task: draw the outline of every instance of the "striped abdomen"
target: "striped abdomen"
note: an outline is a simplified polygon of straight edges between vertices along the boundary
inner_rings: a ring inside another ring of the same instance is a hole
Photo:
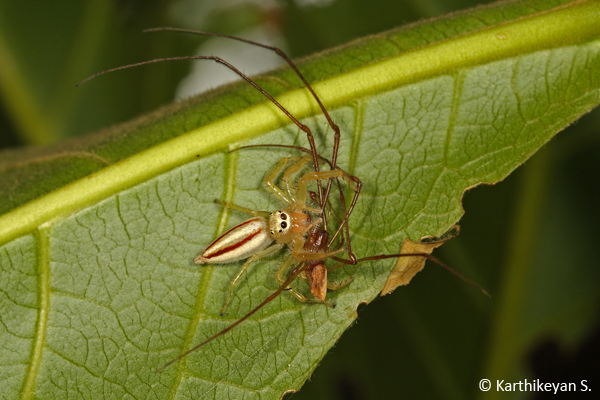
[[[270,236],[268,223],[266,219],[261,217],[255,217],[239,224],[228,231],[215,240],[202,254],[195,259],[195,263],[199,264],[206,263],[228,263],[248,258],[256,253],[265,249],[273,242],[273,238]]]

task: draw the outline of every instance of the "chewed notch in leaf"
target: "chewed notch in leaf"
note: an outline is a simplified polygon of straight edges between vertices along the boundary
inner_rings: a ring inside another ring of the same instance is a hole
[[[414,242],[407,238],[404,241],[400,253],[403,254],[415,254],[412,256],[400,257],[393,271],[389,276],[381,293],[381,296],[386,295],[394,291],[397,287],[407,285],[416,274],[423,269],[427,257],[422,256],[425,254],[429,255],[436,248],[457,236],[460,230],[458,225],[454,225],[450,230],[440,237],[430,237],[422,239],[420,242]]]

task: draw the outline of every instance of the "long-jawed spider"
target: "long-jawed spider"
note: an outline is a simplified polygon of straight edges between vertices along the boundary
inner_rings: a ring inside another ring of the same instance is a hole
[[[212,60],[225,66],[247,81],[275,105],[296,125],[306,133],[311,150],[294,147],[310,154],[300,159],[284,158],[268,176],[265,183],[270,191],[288,207],[272,213],[253,210],[228,203],[220,203],[227,207],[247,213],[255,217],[232,228],[218,238],[199,256],[195,259],[195,263],[228,263],[244,259],[248,260],[230,284],[225,303],[221,313],[223,315],[229,303],[235,286],[251,263],[274,253],[288,243],[292,251],[293,260],[300,261],[329,257],[344,251],[348,254],[348,263],[355,264],[356,258],[352,251],[347,221],[356,204],[362,185],[360,180],[337,167],[337,159],[340,142],[340,129],[334,122],[312,87],[288,56],[279,48],[232,36],[184,29],[164,28],[147,29],[146,32],[165,30],[227,38],[243,42],[270,50],[282,57],[294,71],[317,102],[334,133],[334,140],[331,161],[320,156],[317,152],[313,134],[308,126],[300,122],[285,108],[250,78],[228,62],[216,56],[190,56],[155,59],[102,71],[80,82],[78,86],[100,75],[120,70],[158,62],[180,60]],[[322,210],[328,202],[333,181],[339,178],[346,180],[354,191],[354,196],[333,238],[337,237],[344,228],[347,240],[346,248],[318,255],[303,250],[304,237],[314,228],[320,227],[324,232],[328,232],[328,221]],[[316,181],[318,197],[317,207],[306,206],[306,184],[311,180]],[[312,159],[314,171],[307,173],[299,179],[297,189],[290,180],[291,175],[299,171]],[[308,274],[314,286],[326,287],[326,273],[311,274],[309,268]],[[282,180],[285,187],[283,190],[273,183],[273,178],[290,162],[296,162],[286,170]],[[329,171],[320,171],[320,159],[325,160],[330,167]],[[294,296],[306,302],[312,301],[293,291]],[[325,189],[321,186],[320,180],[328,180]],[[320,302],[324,302],[323,289],[318,297]],[[279,282],[284,269],[281,268],[277,275]],[[291,266],[292,260],[286,261],[283,265]],[[286,230],[282,231],[281,224],[287,225]],[[317,275],[320,279],[320,284],[316,284]],[[279,229],[270,229],[277,225]],[[336,285],[329,284],[330,289]],[[282,218],[290,218],[289,222]]]
[[[309,154],[309,156],[283,158],[269,174],[265,182],[267,188],[288,207],[271,213],[253,210],[233,204],[217,201],[224,206],[253,215],[251,219],[234,227],[218,238],[199,256],[195,259],[196,263],[226,263],[247,259],[245,264],[230,284],[221,315],[225,312],[236,284],[252,262],[273,254],[287,244],[291,251],[277,271],[276,278],[280,284],[279,288],[251,311],[226,328],[162,366],[156,372],[161,371],[204,345],[225,334],[250,317],[284,291],[288,291],[300,301],[333,304],[325,302],[327,289],[335,290],[349,283],[351,279],[339,284],[333,284],[327,280],[327,272],[346,265],[366,261],[405,257],[421,257],[432,260],[486,293],[483,289],[429,254],[421,253],[376,255],[357,259],[352,252],[348,220],[357,202],[362,184],[360,180],[336,166],[340,142],[340,129],[334,122],[311,86],[288,56],[278,48],[228,35],[174,28],[157,28],[145,31],[166,30],[229,38],[274,51],[289,64],[316,101],[334,132],[334,142],[331,161],[320,156],[317,152],[313,135],[309,128],[298,120],[278,102],[251,79],[232,65],[217,56],[190,56],[156,59],[102,71],[82,81],[78,85],[105,73],[152,63],[177,60],[212,60],[225,66],[247,81],[273,103],[296,125],[307,134],[310,149],[295,146],[277,145],[257,145],[294,148]],[[325,209],[329,201],[333,181],[337,181],[343,213],[334,235],[330,237]],[[289,285],[299,276],[310,283],[311,291],[316,300],[308,298]],[[351,204],[346,208],[343,192],[339,182],[340,178],[346,181],[354,192]],[[315,172],[305,173],[295,185],[291,178],[312,160]],[[288,164],[292,164],[283,172],[282,189],[273,183],[274,179]],[[339,235],[346,246],[331,250],[334,239]],[[307,190],[307,183],[316,180],[317,195]],[[319,160],[324,160],[329,164],[330,170],[321,171]],[[326,267],[325,261],[330,258],[338,262],[336,266]],[[307,206],[307,193],[318,206]],[[335,255],[346,251],[349,259],[342,259]],[[293,267],[291,273],[284,280],[284,272]],[[320,180],[328,180],[324,191]]]

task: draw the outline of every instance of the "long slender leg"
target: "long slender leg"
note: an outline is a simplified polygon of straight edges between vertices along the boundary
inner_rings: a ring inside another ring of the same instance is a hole
[[[359,178],[348,174],[343,178],[349,183],[348,179],[355,183],[356,187],[354,190],[354,195],[350,206],[347,211],[345,207],[345,202],[343,192],[340,186],[340,197],[343,204],[344,212],[344,219],[338,228],[339,232],[345,226],[346,235],[348,243],[348,255],[353,264],[356,264],[357,262],[356,258],[352,251],[351,244],[349,229],[348,220],[353,211],[356,204],[362,188],[362,183]],[[334,238],[338,233],[337,231],[334,235]]]
[[[325,171],[317,172],[311,172],[307,173],[301,177],[298,181],[297,188],[298,195],[297,199],[299,202],[302,198],[302,196],[306,197],[306,187],[309,181],[325,179],[336,178],[340,178],[344,179],[355,192],[358,190],[355,180],[351,179],[352,176],[340,169]]]
[[[294,203],[302,205],[302,207],[304,210],[318,214],[322,214],[322,208],[317,208],[311,207],[306,205],[306,186],[303,187],[303,190],[297,190],[292,180],[292,175],[300,171],[307,163],[311,161],[310,156],[303,156],[299,161],[287,168],[282,178],[283,186],[286,188],[290,198]]]
[[[346,181],[349,179],[356,184],[356,189],[349,210],[346,209],[346,203],[342,188],[338,178],[335,178],[339,191],[340,200],[343,210],[342,214],[343,218],[338,215],[332,207],[328,197],[326,204],[330,206],[329,211],[333,213],[340,222],[334,235],[330,239],[330,244],[334,242],[338,235],[341,235],[341,243],[344,243],[344,231],[347,239],[347,249],[349,260],[352,264],[357,264],[356,257],[352,251],[350,234],[349,231],[348,219],[357,201],[363,183],[357,178],[348,174]],[[313,201],[317,202],[316,195],[314,192],[309,192]],[[308,150],[304,149],[303,151],[307,152]]]
[[[351,277],[343,281],[338,283],[330,281],[327,282],[327,288],[330,290],[337,290],[345,286],[353,281],[353,277]]]
[[[307,173],[300,178],[298,182],[298,192],[300,192],[302,187],[305,190],[307,182],[312,180],[316,180],[332,178],[343,178],[355,192],[358,189],[354,177],[343,170],[339,169],[334,170],[325,171],[317,172],[311,172]]]
[[[292,252],[293,256],[298,260],[303,261],[314,260],[325,259],[346,251],[345,247],[329,252],[325,252],[311,253],[307,252],[302,249],[296,250],[295,248]]]
[[[238,273],[231,282],[226,296],[226,300],[223,308],[220,315],[224,315],[227,308],[236,285],[240,281],[242,276],[246,271],[252,262],[253,262],[273,254],[282,248],[284,245],[277,243],[255,254],[246,261]]]
[[[321,218],[317,218],[314,220],[300,232],[300,236],[302,236],[307,233],[313,228],[317,226],[322,223],[322,219]],[[304,243],[304,242],[302,239],[302,243]]]
[[[285,274],[295,260],[293,256],[291,254],[285,258],[275,273],[275,277],[281,286],[285,280],[282,275]],[[288,287],[284,289],[287,290],[291,292],[296,290],[288,286]]]
[[[436,258],[429,254],[425,253],[401,253],[399,254],[391,254],[371,256],[362,258],[356,260],[356,262],[380,260],[385,259],[393,258],[410,257],[422,257],[430,260],[434,262],[478,289],[485,295],[488,297],[491,297],[488,292],[479,285],[461,274],[457,271],[448,266]],[[337,257],[332,258],[337,261],[342,263],[328,268],[329,271],[337,269],[343,267],[347,265],[352,264],[352,260],[347,260],[341,259]]]
[[[301,158],[297,157],[286,157],[281,159],[277,165],[267,176],[265,180],[265,184],[268,189],[285,204],[290,205],[293,203],[293,199],[288,197],[286,193],[274,183],[275,178],[279,173],[288,163],[292,162],[296,162]]]
[[[309,283],[310,281],[307,275],[306,276],[306,271],[302,271],[304,272],[297,276],[299,277],[297,278],[299,278],[305,282]]]
[[[306,133],[310,145],[315,171],[319,172],[320,168],[319,163],[319,156],[316,149],[313,135],[309,128],[297,120],[290,112],[259,86],[250,78],[225,60],[215,56],[188,56],[186,57],[174,57],[151,60],[102,71],[80,82],[77,86],[100,75],[119,70],[160,62],[179,60],[212,60],[225,66],[237,74],[249,83],[259,91],[281,110],[294,123]],[[296,73],[313,96],[326,117],[335,134],[334,137],[334,145],[332,159],[332,168],[336,168],[336,162],[340,139],[340,129],[333,121],[319,98],[311,86],[288,56],[281,50],[275,47],[232,36],[205,32],[163,27],[163,28],[150,29],[145,31],[168,30],[223,37],[244,42],[268,49],[273,51],[284,59]],[[321,208],[323,209],[331,187],[331,180],[329,180],[327,187],[327,196],[323,197],[323,190],[319,183],[318,190]],[[327,221],[324,220],[325,229],[327,229]]]
[[[299,301],[303,303],[313,303],[324,304],[328,306],[329,307],[334,308],[335,306],[336,305],[328,301],[321,301],[320,299],[314,298],[309,298],[304,295],[296,290],[292,288],[288,288],[290,289],[286,289],[289,293],[293,295]]]
[[[268,212],[255,210],[240,206],[237,205],[229,202],[225,202],[217,199],[215,203],[219,204],[225,207],[246,213],[250,215],[263,217],[268,219],[271,213]]]
[[[299,301],[303,303],[320,303],[325,304],[330,307],[334,307],[334,304],[329,302],[314,298],[308,298],[304,295],[295,289],[290,286],[284,289],[294,296]],[[291,265],[294,260],[294,256],[288,256],[284,262],[280,266],[276,272],[275,276],[279,284],[282,285],[286,281],[283,277],[284,273],[289,269]]]
[[[295,261],[294,257],[290,254],[284,261],[276,271],[275,276],[279,284],[281,285],[286,281],[283,277],[284,273],[289,269],[293,261]],[[285,290],[287,291],[299,300],[302,301],[301,299],[305,299],[307,298],[289,285]]]
[[[289,57],[280,49],[276,47],[233,36],[214,33],[177,28],[163,27],[145,30],[144,32],[166,30],[182,32],[203,35],[222,37],[231,39],[257,46],[273,51],[285,60],[298,76],[317,102],[328,122],[334,132],[334,143],[332,155],[332,169],[336,169],[336,164],[340,141],[340,129],[338,125],[334,123],[327,110],[315,92],[310,84]],[[307,134],[316,171],[320,170],[316,148],[313,135],[309,128],[299,122],[277,103],[274,103],[289,116],[291,120]],[[319,184],[319,200],[321,208],[325,206],[331,187],[331,180],[329,180],[325,196],[323,196],[322,189]],[[254,84],[254,86],[266,96],[270,98],[263,90]]]
[[[350,234],[349,229],[348,219],[352,211],[347,211],[346,206],[344,194],[338,179],[336,179],[339,188],[340,202],[342,206],[343,210],[343,220],[340,219],[340,224],[334,235],[331,238],[330,243],[333,242],[338,235],[341,234],[341,241],[344,241],[343,232],[345,231],[346,236],[347,240],[347,249],[348,257],[352,264],[357,264],[356,257],[352,250]],[[353,208],[360,192],[361,184],[360,180],[358,180],[358,186],[353,199],[351,206]]]
[[[308,156],[303,156],[299,161],[287,168],[282,178],[283,184],[287,190],[290,198],[296,200],[297,193],[295,186],[292,181],[291,176],[292,174],[296,173],[302,169],[307,163],[311,161],[311,158]]]
[[[357,200],[360,189],[360,180],[350,175],[346,172],[337,168],[336,170],[323,171],[319,172],[310,172],[301,177],[298,182],[298,194],[297,201],[305,200],[306,194],[306,187],[308,182],[314,180],[338,178],[344,179],[354,191],[355,195],[353,201],[349,210],[346,214],[341,226],[343,226],[348,218]],[[358,186],[356,183],[358,180]]]
[[[352,212],[357,202],[362,186],[362,182],[357,178],[340,169],[317,172],[311,172],[304,175],[298,182],[298,192],[306,191],[306,183],[311,180],[338,178],[343,178],[354,191],[354,196],[350,206],[346,212],[344,204],[345,213],[344,218],[333,237],[334,238],[338,235],[340,230],[345,226],[347,236],[349,253],[349,257],[353,264],[356,264],[356,258],[352,252],[348,225],[347,224],[348,219]],[[340,187],[340,197],[343,203],[344,201],[343,193]]]

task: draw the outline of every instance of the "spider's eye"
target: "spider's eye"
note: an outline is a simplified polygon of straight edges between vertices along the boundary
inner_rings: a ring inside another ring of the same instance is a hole
[[[269,223],[270,225],[271,235],[278,240],[282,240],[289,241],[288,237],[290,233],[291,221],[291,216],[281,210],[279,210],[271,214]]]

